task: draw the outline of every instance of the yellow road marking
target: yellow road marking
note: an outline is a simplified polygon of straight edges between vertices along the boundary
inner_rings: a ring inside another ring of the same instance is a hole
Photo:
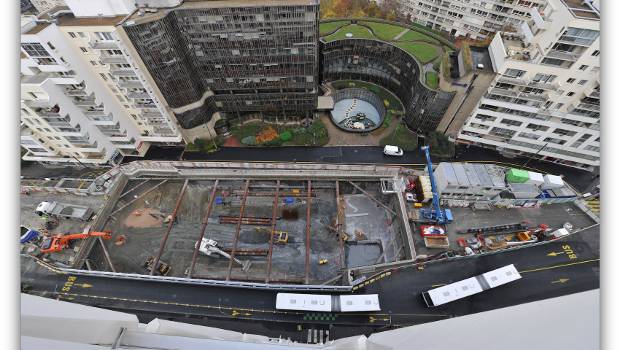
[[[224,310],[230,311],[231,313],[238,312],[239,314],[246,313],[282,314],[297,315],[303,315],[306,313],[300,312],[275,310],[246,308],[197,304],[182,303],[176,302],[169,302],[150,300],[144,300],[127,298],[103,296],[75,293],[61,293],[58,294],[64,298],[71,297],[81,297],[99,299],[119,300],[120,301],[147,303],[171,305],[189,307]],[[337,313],[341,316],[373,316],[380,317],[403,316],[413,316],[436,317],[448,317],[451,315],[443,314],[427,314],[405,313],[394,313],[390,314],[382,313],[367,313],[343,314]]]
[[[552,253],[548,253],[547,256],[551,256],[553,257],[563,254],[565,254],[565,252],[550,252]]]
[[[443,284],[435,284],[430,286],[434,288],[436,287],[439,287],[447,285],[445,284],[441,283]]]
[[[565,278],[561,278],[555,281],[552,281],[551,284],[561,283],[562,284],[570,280],[571,279]]]
[[[598,259],[593,259],[581,261],[570,263],[556,265],[545,267],[527,270],[521,271],[519,271],[520,274],[524,273],[535,272],[552,269],[569,266],[577,265],[594,262],[599,261],[600,261],[600,258],[596,258]]]

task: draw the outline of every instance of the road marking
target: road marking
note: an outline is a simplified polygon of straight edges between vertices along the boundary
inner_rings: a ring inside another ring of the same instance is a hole
[[[566,255],[568,255],[569,259],[574,260],[572,259],[577,259],[577,255],[574,252],[570,246],[571,245],[566,244],[564,245],[562,245],[562,249],[563,249]]]
[[[444,286],[447,284],[443,284],[443,283],[441,284],[435,284],[430,286],[434,288]]]
[[[551,284],[555,284],[558,283],[562,284],[570,280],[571,279],[565,278],[561,278],[555,281],[552,281]]]
[[[236,310],[233,310],[231,315],[234,317],[238,316],[239,315],[246,316],[250,316],[253,314],[246,312],[240,312]]]
[[[382,318],[376,318],[372,316],[370,316],[369,319],[369,323],[374,323],[376,321],[390,321],[390,319],[386,317]]]
[[[552,269],[569,266],[584,264],[594,262],[600,261],[600,258],[596,258],[598,259],[593,259],[581,261],[570,263],[555,265],[539,268],[527,270],[520,271],[518,272],[522,274],[524,273],[535,272]]]
[[[63,292],[69,292],[77,279],[77,277],[73,276],[69,276],[63,286],[61,290]]]
[[[551,256],[553,257],[563,254],[565,254],[565,252],[550,252],[552,253],[548,253],[547,256]]]
[[[89,288],[93,287],[93,285],[86,283],[75,283],[74,286],[78,286],[84,288]]]

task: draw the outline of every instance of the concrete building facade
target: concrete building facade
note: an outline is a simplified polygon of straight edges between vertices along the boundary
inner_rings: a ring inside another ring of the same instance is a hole
[[[517,32],[501,32],[496,34],[489,47],[493,68],[497,74],[488,90],[458,133],[458,142],[476,144],[496,149],[506,154],[523,155],[569,166],[590,169],[599,166],[600,138],[600,28],[599,13],[595,6],[576,1],[549,0],[548,5],[542,14],[535,9],[531,10],[532,20],[522,24]]]
[[[152,143],[180,143],[182,139],[173,117],[152,94],[152,88],[145,82],[135,78],[138,74],[115,34],[115,25],[122,17],[77,18],[70,14],[64,14],[56,18],[30,16],[22,18],[21,55],[21,145],[25,149],[24,160],[54,163],[95,164],[118,163],[124,155],[143,156]]]
[[[318,87],[317,83],[319,54],[318,39],[318,20],[319,2],[315,0],[275,1],[257,0],[253,1],[196,1],[179,4],[174,1],[145,1],[140,3],[141,8],[119,26],[127,38],[127,45],[135,48],[135,59],[141,61],[167,103],[171,107],[182,126],[189,129],[221,117],[233,119],[249,114],[258,114],[265,119],[294,120],[312,117],[317,105]]]
[[[475,0],[399,0],[403,12],[410,17],[412,21],[440,31],[448,32],[455,36],[462,36],[482,40],[496,32],[518,27],[522,22],[531,19],[529,10],[536,7],[540,9],[546,6],[547,0],[489,0],[485,1]]]

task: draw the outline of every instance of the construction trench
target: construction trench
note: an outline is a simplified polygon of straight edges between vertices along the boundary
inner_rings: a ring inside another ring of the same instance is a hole
[[[306,172],[294,166],[295,176],[285,175],[279,170],[259,170],[253,175],[252,169],[245,169],[243,176],[212,176],[208,171],[199,177],[193,168],[191,176],[148,174],[143,172],[138,176],[117,175],[117,185],[102,213],[108,213],[99,222],[101,229],[113,232],[111,240],[94,240],[75,267],[85,269],[130,274],[161,275],[160,270],[149,268],[145,263],[151,258],[151,266],[169,266],[168,277],[277,284],[308,285],[351,285],[349,270],[411,259],[410,232],[406,232],[397,193],[387,193],[381,181],[397,181],[398,168],[377,172],[359,171],[364,176],[356,177],[354,172],[345,177],[338,176],[341,169],[317,175],[315,170]],[[204,239],[217,242],[217,248],[226,254],[203,254],[196,243]]]

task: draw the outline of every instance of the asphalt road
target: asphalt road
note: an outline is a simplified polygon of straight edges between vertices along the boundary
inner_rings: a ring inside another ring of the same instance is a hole
[[[324,147],[286,147],[222,148],[218,151],[213,153],[197,152],[185,152],[179,147],[164,147],[152,146],[143,158],[133,157],[125,157],[123,163],[139,160],[156,160],[225,161],[271,161],[294,162],[350,163],[391,164],[414,165],[423,166],[426,162],[424,155],[421,151],[407,152],[401,157],[395,157],[385,156],[382,152],[382,147],[368,146]],[[595,177],[599,172],[593,173],[578,169],[530,159],[523,157],[510,158],[504,157],[495,151],[475,146],[457,145],[455,158],[445,159],[434,157],[433,162],[450,161],[493,162],[520,167],[526,164],[527,168],[553,174],[564,175],[565,180],[578,190],[584,192],[592,186],[593,181],[599,181]],[[31,162],[22,162],[21,175],[26,179],[71,177],[88,178],[93,178],[106,171],[110,167],[71,167],[45,166]]]
[[[290,329],[293,324],[308,327],[321,327],[332,329],[332,338],[351,335],[358,329],[358,334],[380,329],[423,323],[599,288],[599,236],[597,226],[563,240],[535,247],[470,258],[429,263],[423,269],[402,267],[356,291],[357,293],[379,293],[382,311],[374,313],[338,313],[322,314],[275,310],[276,291],[199,286],[193,285],[57,274],[37,265],[33,267],[22,262],[22,282],[32,285],[34,294],[90,305],[141,314],[145,317],[159,317],[193,323],[217,325],[217,320],[226,320],[222,327],[235,321],[241,322],[237,326],[253,321],[264,326],[256,331],[267,336],[294,335],[299,331]],[[435,308],[427,308],[419,297],[423,291],[482,273],[513,263],[524,277],[520,280],[474,296]],[[339,327],[348,331],[338,333]]]

